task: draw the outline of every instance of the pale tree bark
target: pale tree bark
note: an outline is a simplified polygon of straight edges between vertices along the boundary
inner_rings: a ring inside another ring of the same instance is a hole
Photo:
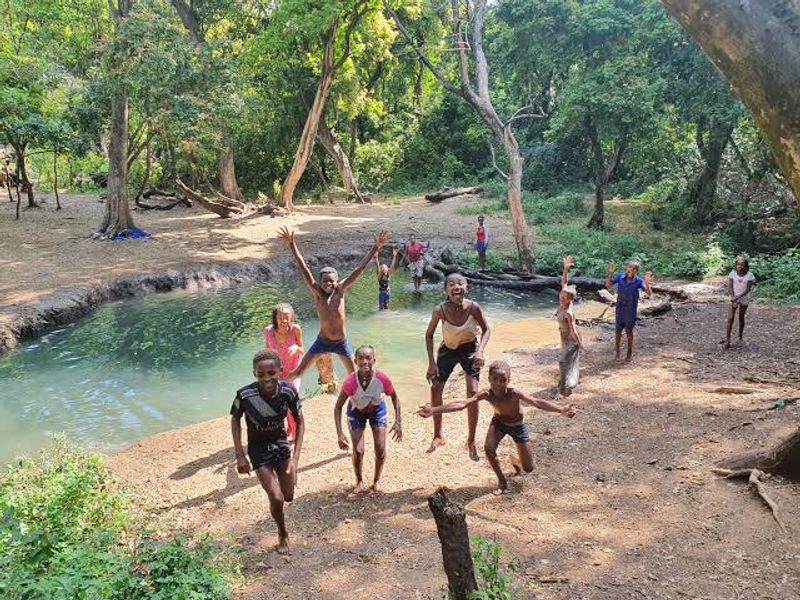
[[[800,0],[660,0],[667,10],[699,45],[728,81],[736,94],[749,109],[764,135],[789,186],[800,206],[800,83]]]
[[[447,90],[464,98],[476,111],[493,134],[502,144],[510,166],[508,174],[500,172],[507,182],[507,197],[517,251],[521,269],[530,273],[533,269],[532,236],[527,224],[521,200],[521,184],[524,161],[511,125],[516,120],[541,115],[530,112],[533,107],[522,107],[509,120],[503,121],[495,111],[489,92],[489,69],[483,46],[484,25],[487,6],[486,0],[465,1],[461,0],[451,0],[452,26],[457,53],[460,81],[458,85],[451,83],[418,46],[402,23],[398,15],[386,0],[385,8],[392,17],[399,31],[416,52],[421,61]],[[474,89],[470,72],[470,53],[474,64],[475,82]],[[470,44],[464,31],[465,27],[470,30]],[[466,20],[461,11],[466,11]]]
[[[233,149],[225,148],[219,156],[217,165],[218,169],[220,188],[222,194],[227,197],[242,201],[244,198],[241,192],[236,177]]]
[[[364,199],[359,190],[354,176],[348,156],[345,152],[340,143],[327,126],[325,115],[323,114],[318,124],[317,138],[336,165],[339,172],[346,195],[348,200],[356,200],[363,203]]]

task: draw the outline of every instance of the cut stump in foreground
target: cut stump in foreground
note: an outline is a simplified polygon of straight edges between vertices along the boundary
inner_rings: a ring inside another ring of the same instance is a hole
[[[478,589],[472,559],[467,525],[463,506],[451,501],[446,494],[446,488],[439,488],[434,494],[428,497],[428,503],[436,524],[442,551],[444,568],[448,579],[448,585],[451,596],[456,600],[467,600],[470,593]]]

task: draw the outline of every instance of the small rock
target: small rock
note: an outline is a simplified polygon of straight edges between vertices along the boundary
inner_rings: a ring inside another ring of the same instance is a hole
[[[599,473],[595,475],[595,477],[596,481],[600,482],[604,482],[606,481],[606,477],[604,474],[600,473]]]

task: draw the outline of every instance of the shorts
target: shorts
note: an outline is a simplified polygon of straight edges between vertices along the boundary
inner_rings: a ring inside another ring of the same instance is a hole
[[[634,328],[636,323],[636,309],[631,310],[627,308],[623,308],[623,310],[617,310],[615,314],[615,329],[616,333],[621,333],[623,329],[627,332],[631,332]]]
[[[488,248],[488,242],[485,240],[477,240],[474,246],[479,255],[481,255],[485,254]]]
[[[276,467],[291,456],[291,449],[285,436],[273,441],[255,441],[251,443],[248,439],[248,455],[253,469],[257,469],[264,466],[271,467]]]
[[[388,305],[390,301],[391,297],[391,295],[390,291],[379,291],[378,299],[380,305]]]
[[[408,266],[411,273],[412,277],[416,277],[420,278],[423,277],[424,269],[424,259],[420,257],[420,259],[414,262],[410,262]]]
[[[448,380],[454,369],[456,364],[460,364],[465,374],[479,380],[480,372],[480,367],[475,366],[473,360],[473,356],[477,348],[477,342],[473,341],[459,346],[455,349],[451,349],[442,343],[438,350],[436,363],[439,373],[437,378],[439,382],[444,383]]]
[[[495,415],[492,419],[491,426],[495,427],[496,431],[500,434],[499,441],[507,435],[511,437],[515,443],[522,444],[530,442],[530,435],[526,424],[522,421],[516,424],[510,425],[503,422]]]
[[[373,405],[373,409],[369,412],[361,411],[348,402],[347,414],[349,427],[350,431],[364,430],[368,421],[371,427],[387,427],[387,413],[386,404],[383,400],[377,405]]]
[[[338,341],[334,341],[326,340],[318,336],[316,340],[308,350],[307,354],[311,355],[328,354],[336,354],[348,357],[352,357],[354,354],[354,350],[346,338]]]

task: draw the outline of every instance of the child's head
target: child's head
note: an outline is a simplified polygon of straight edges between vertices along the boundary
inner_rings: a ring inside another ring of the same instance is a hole
[[[278,353],[270,349],[261,349],[253,356],[253,373],[261,386],[267,391],[274,391],[277,387],[279,377],[281,368],[281,362]]]
[[[414,244],[416,241],[416,237],[413,233],[409,235],[409,242],[410,244]]]
[[[740,276],[749,273],[749,257],[746,255],[739,255],[735,261],[735,270]]]
[[[507,362],[500,360],[491,363],[489,367],[489,382],[492,391],[497,394],[504,394],[510,381],[511,371],[511,367]]]
[[[291,327],[294,322],[295,313],[292,306],[287,303],[279,303],[273,308],[272,315],[272,324],[275,329],[283,329],[285,330]]]
[[[461,303],[466,296],[467,290],[467,282],[464,276],[459,273],[451,273],[445,277],[444,287],[447,298],[454,303]]]
[[[355,361],[359,372],[363,373],[367,373],[371,372],[374,366],[376,359],[374,346],[366,344],[358,347],[355,353]]]
[[[385,264],[380,264],[380,272],[382,276],[386,276],[389,275],[389,267]]]
[[[639,270],[640,266],[639,261],[635,260],[631,260],[626,263],[625,267],[625,271],[626,277],[630,278],[636,276]]]
[[[577,288],[573,285],[565,285],[560,292],[559,297],[559,305],[564,308],[568,308],[570,304],[574,301],[577,296]]]
[[[339,278],[337,270],[332,267],[325,267],[320,270],[319,277],[320,281],[319,284],[324,293],[331,295],[338,285]]]
[[[483,225],[484,221],[484,217],[483,215],[479,215],[477,219],[479,224],[479,225]]]

